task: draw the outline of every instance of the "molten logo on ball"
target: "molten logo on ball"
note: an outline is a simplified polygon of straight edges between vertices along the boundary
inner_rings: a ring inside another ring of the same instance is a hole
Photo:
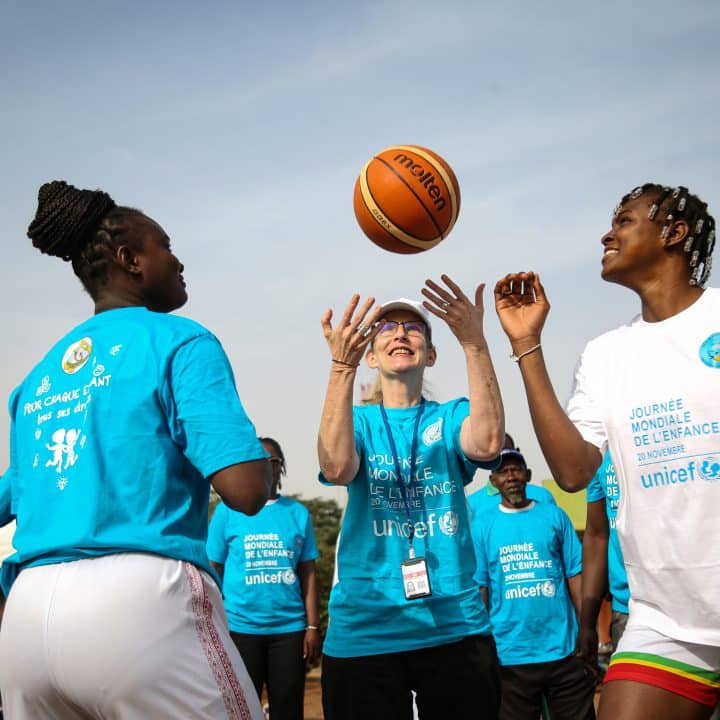
[[[460,205],[460,193],[457,178],[447,162],[431,150],[418,146],[393,146],[377,154],[365,165],[355,185],[354,202],[355,215],[361,228],[372,241],[384,249],[399,253],[416,253],[432,248],[446,237],[456,222]]]
[[[446,201],[441,195],[441,191],[439,187],[434,184],[435,178],[430,171],[427,171],[420,165],[403,153],[401,153],[394,157],[395,162],[408,169],[411,175],[415,176],[418,182],[422,184],[427,190],[428,194],[433,200],[433,204],[440,209],[446,207]]]

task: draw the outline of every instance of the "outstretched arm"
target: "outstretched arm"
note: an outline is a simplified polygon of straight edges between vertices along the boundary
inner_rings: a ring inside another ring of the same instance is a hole
[[[332,328],[332,309],[327,310],[321,321],[323,331],[331,353],[331,367],[318,437],[318,457],[322,474],[329,483],[348,485],[356,475],[359,465],[359,459],[355,445],[352,407],[353,389],[357,368],[366,349],[378,331],[375,327],[381,308],[377,307],[370,313],[375,298],[369,298],[355,315],[359,302],[359,295],[354,295],[345,310],[337,328]]]
[[[505,437],[503,404],[497,380],[484,333],[483,324],[484,311],[482,295],[485,285],[481,284],[476,290],[474,304],[448,275],[441,275],[447,289],[428,279],[422,293],[427,300],[423,304],[431,313],[445,321],[460,343],[466,357],[470,411],[461,428],[460,443],[463,451],[468,458],[477,461],[494,459],[501,451]]]
[[[553,477],[565,491],[575,492],[587,486],[603,459],[599,449],[584,439],[567,416],[556,395],[547,371],[541,345],[541,334],[550,306],[537,274],[532,272],[508,274],[495,285],[496,310],[502,326],[511,343],[513,354],[517,358],[526,392],[533,425],[540,445]]]

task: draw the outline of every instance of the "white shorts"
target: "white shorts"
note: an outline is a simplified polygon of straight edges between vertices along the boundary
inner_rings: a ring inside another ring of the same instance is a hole
[[[713,708],[720,702],[720,647],[695,644],[669,638],[650,628],[634,623],[631,614],[627,626],[611,659],[609,668],[605,676],[605,681],[623,680],[637,682],[661,688]]]
[[[97,717],[106,720],[151,720],[203,719],[260,720],[265,716],[237,649],[230,638],[221,594],[213,578],[189,563],[148,554],[117,554],[96,558],[23,569],[9,593],[0,634],[0,686],[6,720],[86,720]]]

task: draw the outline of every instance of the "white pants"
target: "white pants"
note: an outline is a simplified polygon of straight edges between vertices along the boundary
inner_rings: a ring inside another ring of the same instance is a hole
[[[260,720],[265,716],[241,658],[230,637],[220,591],[208,575],[189,563],[147,554],[120,554],[24,569],[9,592],[0,635],[0,686],[6,720],[154,720],[201,719]]]

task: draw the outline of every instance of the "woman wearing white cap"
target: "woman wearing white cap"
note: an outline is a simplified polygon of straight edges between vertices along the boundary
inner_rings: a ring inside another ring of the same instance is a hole
[[[428,280],[423,304],[404,298],[373,308],[373,297],[361,305],[355,294],[334,329],[330,309],[321,320],[333,360],[317,445],[323,480],[348,487],[348,502],[338,549],[337,580],[330,599],[330,619],[323,657],[323,703],[326,720],[411,718],[414,690],[420,717],[495,718],[500,700],[497,658],[486,611],[472,577],[475,563],[463,489],[478,467],[493,468],[504,439],[503,406],[483,330],[482,284],[476,291],[474,304],[448,276],[441,276],[447,288]],[[435,364],[437,352],[432,343],[430,313],[446,322],[466,352],[469,396],[441,404],[422,398],[424,369]],[[379,372],[382,400],[377,404],[352,407],[355,373],[365,351],[367,364]]]

